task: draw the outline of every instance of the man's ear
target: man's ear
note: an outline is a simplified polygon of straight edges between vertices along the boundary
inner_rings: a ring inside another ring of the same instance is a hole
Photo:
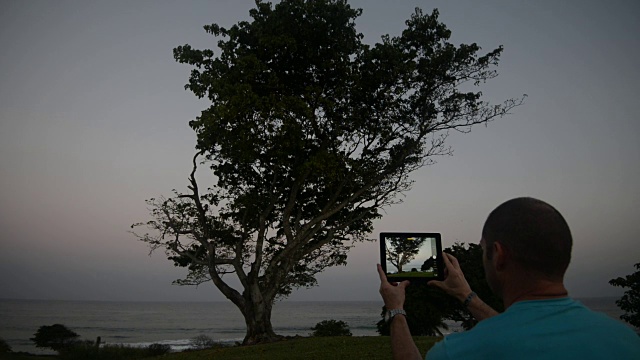
[[[507,257],[507,249],[500,242],[496,241],[493,244],[493,260],[494,266],[497,271],[503,271],[506,265]]]

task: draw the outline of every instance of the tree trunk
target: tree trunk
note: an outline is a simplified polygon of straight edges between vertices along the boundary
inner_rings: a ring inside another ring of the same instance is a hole
[[[259,343],[272,342],[280,339],[281,337],[275,334],[271,322],[271,313],[273,301],[268,301],[259,303],[255,303],[251,301],[246,301],[244,309],[241,309],[244,317],[247,329],[243,344],[247,345]]]

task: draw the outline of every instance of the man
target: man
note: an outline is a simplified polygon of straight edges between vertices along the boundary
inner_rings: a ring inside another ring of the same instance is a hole
[[[502,298],[506,311],[500,315],[476,296],[465,279],[456,258],[449,254],[444,254],[445,269],[445,281],[432,281],[428,284],[440,288],[463,303],[471,314],[480,322],[472,329],[466,332],[448,335],[427,353],[427,360],[448,359],[640,359],[640,337],[625,325],[602,314],[593,312],[569,297],[562,280],[571,258],[572,237],[567,223],[557,210],[545,202],[531,198],[515,198],[497,207],[487,218],[482,233],[483,263],[487,280],[493,292]],[[401,313],[390,318],[393,359],[420,360],[421,356],[411,336],[403,310],[406,288],[410,282],[389,283],[379,264],[378,267],[381,283],[380,291],[386,307],[392,315]]]

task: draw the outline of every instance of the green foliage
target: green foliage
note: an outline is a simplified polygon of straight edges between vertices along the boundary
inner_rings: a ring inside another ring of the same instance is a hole
[[[403,272],[403,266],[410,262],[418,253],[422,244],[425,242],[427,238],[416,238],[412,240],[409,240],[405,237],[390,237],[385,244],[386,257],[388,261],[396,267],[398,273]],[[389,271],[392,269],[386,269]]]
[[[148,356],[158,356],[166,354],[172,351],[170,345],[164,344],[154,343],[145,348],[147,352]]]
[[[8,353],[12,351],[10,345],[2,338],[0,338],[0,354],[4,353]]]
[[[476,243],[462,244],[456,243],[444,251],[456,257],[464,274],[466,279],[470,286],[478,295],[483,301],[497,311],[501,312],[505,309],[502,300],[495,295],[490,288],[486,280],[482,259],[483,255],[482,247]],[[465,309],[461,303],[454,299],[450,299],[451,306],[444,319],[456,321],[461,323],[464,329],[468,330],[477,324],[477,320]]]
[[[629,288],[620,299],[615,302],[626,313],[620,316],[621,319],[634,326],[640,329],[640,263],[637,263],[633,266],[638,270],[628,276],[627,274],[624,278],[620,277],[610,280],[609,283],[614,286],[625,288]]]
[[[216,347],[218,344],[210,337],[206,335],[202,334],[199,335],[191,339],[190,343],[193,348],[201,350],[204,349]]]
[[[188,192],[149,201],[153,220],[141,224],[154,232],[137,236],[153,249],[164,248],[173,264],[189,269],[187,277],[176,282],[188,286],[210,281],[247,316],[269,317],[274,298],[288,296],[294,288],[315,286],[316,274],[331,266],[346,265],[348,251],[359,241],[366,241],[383,209],[399,201],[397,196],[411,189],[410,173],[434,162],[433,157],[452,153],[445,143],[449,130],[468,132],[473,125],[488,123],[521,103],[513,98],[498,106],[483,101],[478,86],[497,75],[495,68],[503,49],[499,47],[482,55],[477,44],[454,45],[448,41],[452,33],[438,19],[437,9],[428,15],[416,8],[399,37],[384,36],[379,44],[365,45],[355,26],[355,19],[363,13],[343,0],[284,0],[274,4],[257,0],[249,21],[242,21],[226,29],[216,24],[204,26],[206,32],[216,37],[218,49],[197,50],[186,44],[173,49],[175,60],[193,67],[186,89],[211,104],[189,123],[198,136]],[[204,163],[213,173],[216,182],[205,192],[198,186],[194,172]],[[222,275],[235,274],[244,290],[240,291],[228,285]],[[268,318],[252,319],[246,323],[269,332]]]
[[[458,300],[449,296],[439,289],[425,285],[413,285],[407,286],[406,293],[405,309],[407,313],[407,319],[412,335],[442,335],[439,329],[448,329],[445,320],[460,322],[464,329],[471,329],[477,322]],[[458,260],[468,282],[472,289],[489,305],[500,312],[504,310],[502,301],[493,294],[486,281],[482,258],[482,247],[478,244],[463,244],[457,243],[443,251],[455,256]],[[377,324],[378,332],[382,335],[389,335],[389,325],[382,319]],[[381,315],[384,319],[385,310],[384,306]]]
[[[61,324],[55,324],[50,326],[41,326],[30,340],[31,340],[35,343],[36,347],[43,348],[50,348],[55,351],[59,351],[74,344],[79,335]]]
[[[330,319],[332,320],[324,320],[318,323],[310,329],[314,331],[312,332],[311,336],[319,337],[328,336],[352,336],[347,322]]]

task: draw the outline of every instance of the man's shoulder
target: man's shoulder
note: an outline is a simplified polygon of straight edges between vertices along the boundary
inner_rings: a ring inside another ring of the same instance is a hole
[[[580,302],[570,298],[526,301],[516,303],[502,314],[495,317],[495,323],[489,322],[481,325],[497,325],[501,327],[522,327],[522,323],[528,325],[524,329],[525,333],[530,331],[535,333],[536,324],[539,328],[540,332],[544,333],[552,324],[554,329],[563,329],[567,331],[567,336],[583,333],[597,332],[601,334],[603,330],[608,329],[615,332],[633,332],[630,328],[621,322],[603,313],[593,311]]]
[[[580,302],[572,299],[570,299],[566,304],[566,310],[560,314],[560,318],[564,321],[574,321],[579,322],[584,321],[585,325],[594,325],[600,327],[600,329],[606,328],[613,329],[617,329],[625,332],[632,331],[630,327],[625,324],[621,321],[613,318],[601,312],[594,311],[584,305]]]
[[[638,354],[640,349],[640,338],[628,326],[604,314],[591,311],[580,303],[570,299],[556,301],[533,301],[517,303],[502,314],[484,320],[477,324],[475,328],[465,332],[451,334],[433,347],[434,356],[427,359],[465,358],[500,358],[503,354],[509,358],[527,358],[533,354],[545,354],[549,356],[556,351],[575,355],[590,352],[598,354],[605,348],[617,348],[623,354],[631,353]]]
[[[481,321],[472,329],[466,331],[453,333],[446,335],[443,340],[435,344],[428,352],[427,360],[434,360],[458,358],[461,356],[468,356],[472,353],[475,358],[483,358],[486,351],[504,343],[505,336],[504,330],[508,333],[509,325],[508,327],[509,318],[504,313]]]

